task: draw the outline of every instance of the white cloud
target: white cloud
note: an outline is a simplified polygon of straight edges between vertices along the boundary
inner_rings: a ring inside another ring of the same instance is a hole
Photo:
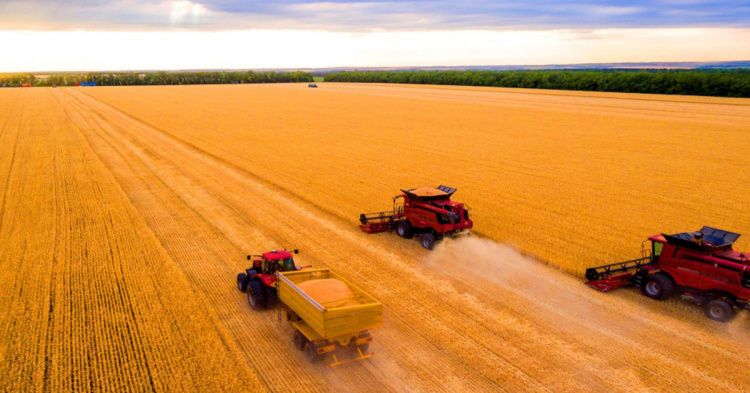
[[[697,28],[693,29],[610,29],[588,30],[490,31],[448,31],[349,33],[296,30],[255,30],[208,32],[101,32],[79,31],[57,32],[23,31],[0,31],[0,42],[4,42],[0,72],[70,70],[195,69],[293,68],[355,66],[517,65],[624,62],[679,61],[725,61],[750,59],[750,29]]]
[[[190,1],[186,1],[171,1],[171,9],[169,17],[170,25],[197,24],[201,16],[208,14],[208,10],[202,4],[194,3]]]

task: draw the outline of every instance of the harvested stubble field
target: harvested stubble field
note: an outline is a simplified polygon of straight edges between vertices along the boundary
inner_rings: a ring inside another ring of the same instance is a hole
[[[674,391],[750,391],[750,320],[744,315],[727,324],[711,323],[698,308],[675,300],[656,303],[629,289],[603,295],[581,284],[584,268],[639,255],[641,240],[653,233],[693,230],[707,224],[750,235],[750,158],[750,100],[468,88],[326,84],[316,89],[295,85],[27,89],[0,90],[0,366],[0,391],[175,391],[179,390],[338,391]],[[376,358],[331,369],[309,364],[291,343],[292,329],[272,312],[254,313],[234,285],[235,274],[245,267],[244,255],[287,246],[301,249],[298,262],[332,269],[377,297],[385,306],[384,326],[374,331]],[[478,237],[443,244],[431,253],[392,234],[366,235],[357,228],[358,213],[387,209],[398,188],[441,184],[459,188],[456,199],[470,204]],[[741,237],[737,248],[750,250],[750,242]],[[552,266],[534,262],[523,252]]]

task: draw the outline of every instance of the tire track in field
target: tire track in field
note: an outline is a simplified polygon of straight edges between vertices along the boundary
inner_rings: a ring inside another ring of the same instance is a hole
[[[523,356],[532,356],[535,354],[528,352],[526,353],[524,353]],[[520,363],[524,362],[522,361],[517,359],[519,362]],[[477,344],[481,345],[481,343],[474,343]],[[337,234],[337,236],[339,235],[341,234]],[[359,239],[354,239],[357,240]]]

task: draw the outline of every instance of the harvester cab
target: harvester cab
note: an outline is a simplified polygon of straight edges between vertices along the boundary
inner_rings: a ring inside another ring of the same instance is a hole
[[[237,287],[242,292],[246,292],[248,296],[248,301],[253,309],[273,308],[278,300],[276,293],[276,273],[282,271],[291,271],[302,269],[296,266],[292,255],[300,252],[296,249],[291,252],[287,250],[274,250],[258,255],[248,255],[247,259],[252,262],[252,267],[248,268],[245,272],[237,274]]]
[[[433,249],[436,242],[445,237],[466,234],[473,227],[473,223],[469,218],[469,210],[468,205],[450,200],[457,189],[441,185],[437,188],[425,187],[407,190],[401,190],[403,194],[393,197],[393,211],[360,214],[361,229],[368,233],[373,233],[396,230],[398,235],[405,238],[416,236],[420,239],[422,246],[427,249]]]
[[[636,286],[648,297],[659,300],[665,300],[675,293],[680,293],[682,299],[704,306],[707,317],[722,322],[729,320],[734,313],[734,308],[750,310],[750,254],[734,251],[733,246],[740,234],[704,226],[700,231],[679,233],[671,235],[661,234],[648,237],[651,244],[650,250],[644,247],[642,258],[587,269],[586,274],[587,284],[593,288],[605,292],[625,286]]]

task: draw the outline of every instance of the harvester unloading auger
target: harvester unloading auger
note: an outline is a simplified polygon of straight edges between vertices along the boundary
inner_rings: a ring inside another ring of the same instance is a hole
[[[423,247],[430,250],[434,248],[436,242],[447,236],[454,236],[467,233],[473,227],[473,223],[469,218],[469,208],[464,204],[449,200],[457,189],[441,185],[437,188],[425,187],[407,190],[400,190],[404,193],[393,198],[393,211],[360,214],[361,229],[368,233],[391,231],[395,229],[398,235],[404,238],[410,238],[416,235],[420,240]]]
[[[750,254],[734,251],[732,245],[740,236],[739,234],[704,226],[700,231],[681,233],[670,235],[653,235],[643,242],[651,241],[651,249],[644,248],[642,258],[587,269],[586,273],[587,285],[604,292],[631,285],[641,289],[642,293],[648,297],[659,300],[665,300],[676,292],[680,293],[682,298],[705,307],[705,313],[709,318],[722,322],[728,321],[734,315],[734,309],[750,310]]]

